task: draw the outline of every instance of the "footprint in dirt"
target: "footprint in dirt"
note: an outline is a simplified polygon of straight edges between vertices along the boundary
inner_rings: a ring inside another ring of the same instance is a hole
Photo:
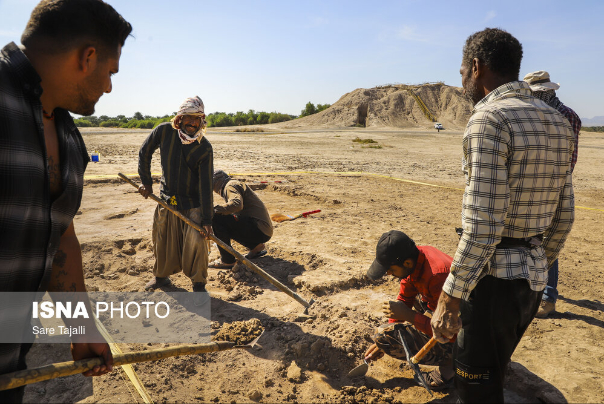
[[[114,241],[114,245],[117,249],[121,250],[122,253],[128,255],[132,255],[136,254],[136,251],[135,247],[142,242],[142,238],[131,238],[133,239],[119,240]]]
[[[106,220],[120,219],[125,217],[130,216],[138,212],[138,208],[135,208],[137,209],[131,211],[114,214],[108,215],[103,218]]]

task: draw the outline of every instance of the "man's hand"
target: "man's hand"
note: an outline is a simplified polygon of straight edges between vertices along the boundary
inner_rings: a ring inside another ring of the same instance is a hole
[[[386,317],[399,321],[405,321],[414,322],[415,314],[404,302],[400,301],[387,301],[382,304],[382,311]]]
[[[74,361],[101,356],[104,360],[105,365],[95,366],[93,369],[83,373],[84,376],[99,376],[107,373],[113,371],[113,358],[108,343],[71,343],[71,352]]]
[[[461,320],[459,317],[459,308],[461,299],[450,296],[444,292],[441,292],[439,299],[438,305],[432,316],[431,323],[433,335],[438,342],[443,343],[450,342],[462,328]]]
[[[366,362],[378,360],[384,356],[384,352],[374,343],[369,347],[365,353],[365,357],[364,358]]]
[[[210,236],[213,235],[213,230],[211,225],[205,225],[203,226],[202,227],[203,232],[202,230],[200,233],[205,239],[210,239]]]
[[[145,198],[147,199],[149,195],[150,195],[154,192],[153,191],[151,183],[150,185],[140,185],[138,189],[139,193]]]

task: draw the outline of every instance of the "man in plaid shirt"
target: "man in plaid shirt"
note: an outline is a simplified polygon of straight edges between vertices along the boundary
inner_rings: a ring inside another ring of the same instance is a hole
[[[533,95],[561,113],[570,122],[574,135],[575,146],[571,161],[571,172],[573,171],[577,160],[578,142],[582,123],[579,117],[573,110],[562,103],[556,95],[556,91],[561,87],[558,83],[551,82],[548,71],[538,71],[527,74],[523,80],[530,85]],[[536,315],[537,318],[545,318],[551,313],[555,311],[555,306],[558,296],[558,292],[557,288],[559,271],[558,266],[558,259],[555,260],[548,272],[548,282],[544,292],[540,308]]]
[[[514,350],[538,309],[547,280],[548,263],[554,263],[574,222],[574,200],[570,162],[574,145],[573,133],[568,122],[561,114],[533,96],[528,84],[518,80],[523,48],[516,38],[501,29],[486,29],[470,36],[465,43],[460,71],[465,92],[476,104],[463,136],[463,169],[467,178],[462,207],[463,233],[431,322],[434,336],[443,344],[458,334],[453,354],[455,365],[455,382],[460,402],[503,402],[503,386],[505,371]]]

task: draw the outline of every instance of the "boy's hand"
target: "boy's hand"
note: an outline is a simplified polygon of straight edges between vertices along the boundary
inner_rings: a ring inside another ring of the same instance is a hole
[[[409,310],[407,306],[401,301],[385,301],[382,306],[382,311],[386,317],[396,320],[403,321],[409,321],[406,315]]]
[[[369,347],[365,353],[365,355],[364,360],[367,362],[374,361],[379,359],[384,356],[384,352],[374,343]]]

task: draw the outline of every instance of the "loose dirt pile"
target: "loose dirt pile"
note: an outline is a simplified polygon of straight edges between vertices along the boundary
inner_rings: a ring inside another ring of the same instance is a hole
[[[264,329],[259,319],[254,318],[247,321],[230,323],[232,324],[224,324],[221,329],[217,332],[213,338],[216,341],[228,341],[236,343],[238,345],[244,345],[249,343],[261,335]]]
[[[342,127],[361,126],[377,128],[383,127],[404,128],[417,128],[434,129],[434,123],[427,119],[412,92],[420,98],[437,121],[444,125],[444,129],[461,129],[465,127],[472,110],[472,104],[463,94],[461,88],[453,87],[441,83],[412,86],[406,85],[392,85],[367,89],[357,89],[343,96],[329,108],[317,114],[274,125],[278,127],[287,128],[310,127]]]

